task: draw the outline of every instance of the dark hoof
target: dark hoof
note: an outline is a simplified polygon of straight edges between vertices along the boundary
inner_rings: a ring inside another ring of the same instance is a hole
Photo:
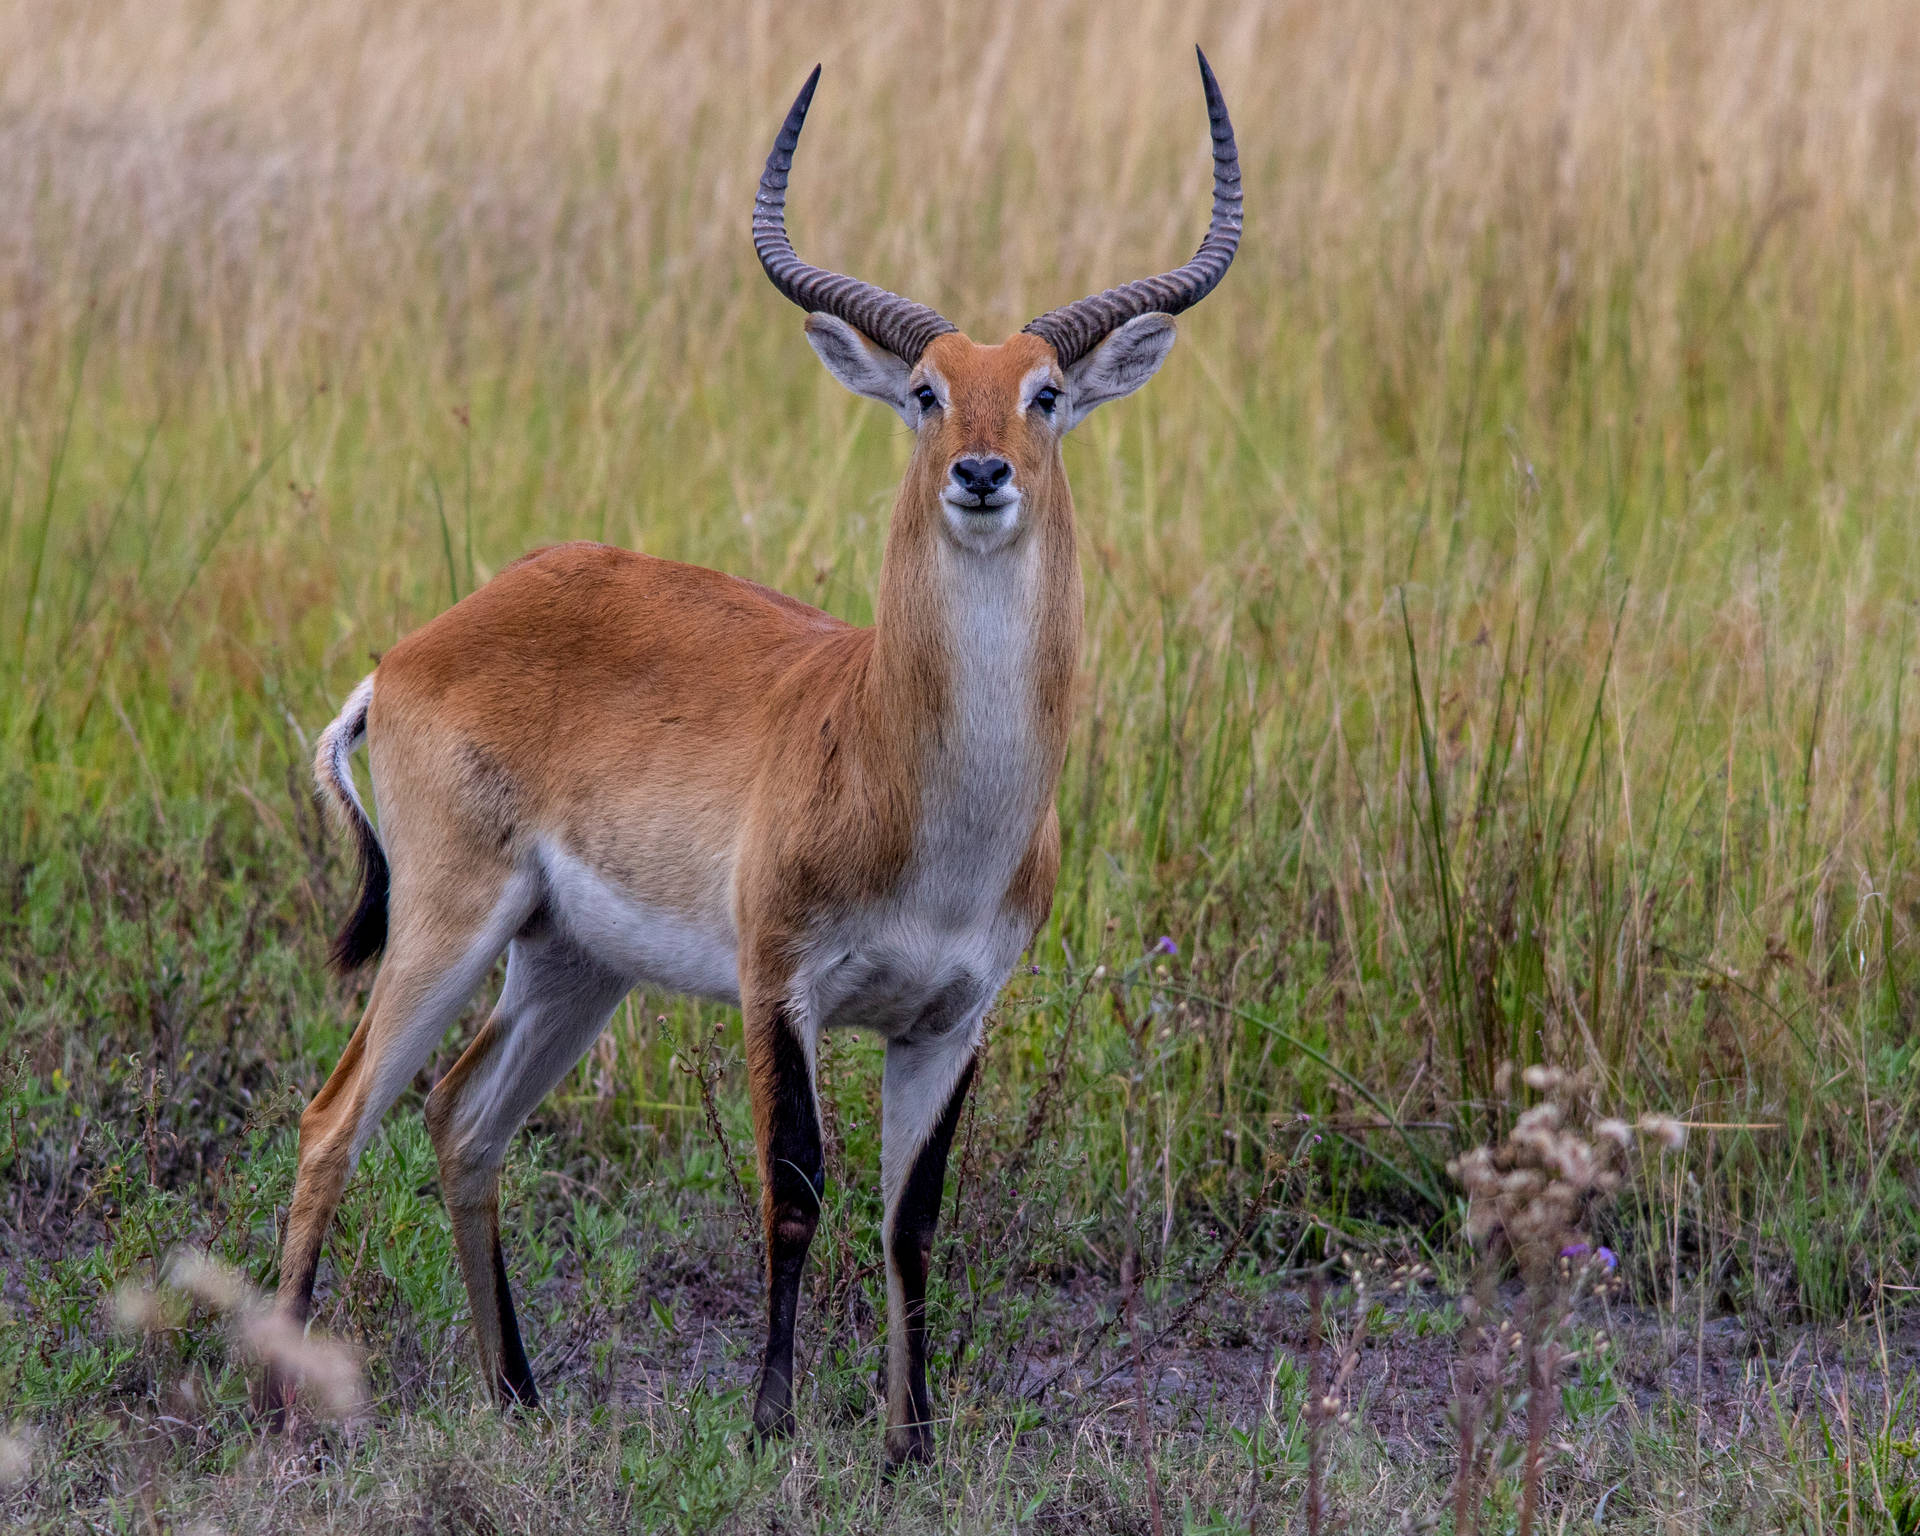
[[[506,1413],[528,1412],[539,1410],[540,1399],[530,1374],[516,1379],[504,1373],[496,1382],[495,1392],[496,1402],[501,1412]]]
[[[791,1439],[795,1426],[795,1417],[790,1407],[761,1402],[755,1408],[753,1439],[757,1447],[768,1448]]]
[[[790,1381],[777,1377],[763,1376],[753,1413],[754,1441],[762,1446],[791,1438],[796,1420],[792,1410],[792,1393]]]
[[[886,1437],[885,1475],[890,1479],[912,1468],[932,1463],[934,1455],[933,1439],[930,1427],[923,1423],[889,1428]]]
[[[280,1371],[269,1369],[255,1397],[258,1420],[267,1432],[275,1434],[282,1433],[288,1428],[291,1418],[292,1387]]]

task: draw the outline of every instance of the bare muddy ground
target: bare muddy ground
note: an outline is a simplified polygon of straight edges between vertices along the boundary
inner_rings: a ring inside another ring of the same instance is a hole
[[[1909,1324],[1834,1329],[1753,1327],[1743,1318],[1588,1297],[1559,1336],[1579,1356],[1562,1369],[1563,1402],[1554,1432],[1560,1441],[1661,1418],[1684,1418],[1704,1454],[1726,1454],[1761,1441],[1777,1445],[1785,1428],[1820,1415],[1901,1439],[1915,1432],[1916,1405],[1902,1387],[1920,1378],[1920,1330]],[[567,1303],[575,1282],[558,1275],[533,1301],[567,1319],[563,1331],[538,1346],[540,1376],[641,1415],[666,1413],[691,1390],[750,1389],[758,1365],[760,1279],[749,1247],[725,1244],[651,1256],[634,1303],[623,1317],[576,1314]],[[1137,1374],[1116,1283],[1082,1273],[1060,1282],[1029,1278],[992,1318],[972,1317],[970,1347],[956,1377],[951,1350],[968,1326],[966,1298],[950,1292],[940,1397],[1022,1416],[1035,1430],[1085,1426],[1130,1430]],[[1313,1359],[1313,1307],[1305,1284],[1244,1273],[1198,1297],[1177,1290],[1141,1306],[1149,1400],[1156,1430],[1174,1436],[1250,1431],[1264,1416],[1297,1417]],[[1430,1284],[1379,1300],[1352,1348],[1362,1305],[1336,1280],[1323,1299],[1322,1366],[1339,1388],[1343,1430],[1369,1430],[1386,1453],[1429,1463],[1458,1444],[1455,1414],[1462,1376],[1463,1300]],[[816,1264],[801,1326],[802,1402],[810,1384],[827,1411],[854,1419],[879,1411],[883,1329],[867,1293],[874,1275],[836,1276]],[[1525,1293],[1511,1281],[1498,1292],[1498,1313],[1524,1323]],[[621,1344],[606,1370],[592,1364],[593,1347],[617,1326]]]

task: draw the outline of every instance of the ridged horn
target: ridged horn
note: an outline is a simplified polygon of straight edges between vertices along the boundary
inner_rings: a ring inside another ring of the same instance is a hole
[[[1242,187],[1234,133],[1225,102],[1203,51],[1196,49],[1210,120],[1214,165],[1214,195],[1211,226],[1193,258],[1179,269],[1101,292],[1041,315],[1023,328],[1051,343],[1063,368],[1073,364],[1125,322],[1147,313],[1177,314],[1199,302],[1219,283],[1235,255],[1242,231]]]
[[[754,244],[765,271],[777,289],[805,311],[833,314],[909,364],[916,362],[934,337],[957,329],[933,309],[854,278],[809,265],[797,258],[785,228],[785,201],[792,159],[821,71],[817,64],[793,103],[766,163],[755,201],[752,228]]]

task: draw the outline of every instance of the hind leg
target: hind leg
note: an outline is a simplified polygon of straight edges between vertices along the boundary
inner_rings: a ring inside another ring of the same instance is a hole
[[[429,1097],[425,1113],[440,1162],[443,1186],[462,1274],[468,1291],[481,1372],[502,1406],[537,1403],[537,1393],[517,1323],[499,1237],[499,1171],[512,1136],[547,1093],[563,1079],[590,1046],[630,987],[630,979],[605,969],[550,926],[514,939],[501,998],[487,1024]]]
[[[337,1066],[301,1117],[297,1174],[287,1222],[276,1305],[283,1315],[303,1326],[310,1313],[316,1273],[326,1234],[353,1168],[386,1111],[427,1060],[512,934],[525,920],[531,899],[513,881],[502,881],[493,899],[438,913],[439,923],[415,923],[397,933],[377,978],[365,1012]],[[267,1407],[275,1413],[284,1407],[287,1383],[271,1375],[267,1384]]]

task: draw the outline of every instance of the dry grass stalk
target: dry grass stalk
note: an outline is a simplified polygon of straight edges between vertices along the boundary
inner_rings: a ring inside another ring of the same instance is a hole
[[[674,1052],[681,1070],[696,1081],[707,1125],[728,1176],[743,1239],[751,1244],[761,1240],[760,1225],[740,1177],[731,1144],[718,1109],[717,1089],[725,1070],[724,1061],[716,1060],[716,1047],[711,1043],[702,1044],[696,1057],[676,1039],[667,1015],[657,1016],[656,1024]],[[713,1033],[717,1038],[724,1033],[724,1021],[715,1022]]]
[[[237,1269],[193,1248],[176,1250],[166,1266],[162,1289],[125,1286],[115,1296],[116,1323],[125,1331],[150,1334],[178,1324],[176,1297],[197,1303],[227,1319],[232,1347],[250,1366],[288,1382],[328,1418],[346,1422],[366,1409],[366,1386],[358,1350],[286,1319]]]
[[[1308,1468],[1305,1510],[1308,1533],[1318,1533],[1328,1518],[1325,1494],[1325,1432],[1328,1425],[1351,1425],[1352,1413],[1345,1405],[1345,1394],[1361,1360],[1372,1324],[1374,1297],[1410,1293],[1432,1277],[1426,1265],[1406,1262],[1390,1270],[1385,1258],[1345,1253],[1340,1258],[1349,1275],[1352,1319],[1329,1380],[1324,1357],[1327,1317],[1324,1294],[1324,1268],[1316,1267],[1309,1277],[1310,1339],[1308,1397],[1303,1410],[1308,1434]]]
[[[1150,1525],[1153,1536],[1163,1536],[1164,1520],[1161,1489],[1154,1452],[1148,1400],[1148,1351],[1138,1327],[1138,1303],[1140,1257],[1137,1240],[1130,1239],[1122,1264],[1123,1310],[1130,1337],[1133,1366],[1137,1437],[1146,1477]]]
[[[1143,1165],[1142,1136],[1132,1119],[1144,1096],[1148,1040],[1154,1016],[1150,1008],[1125,1025],[1134,1057],[1121,1119],[1127,1175],[1126,1244],[1121,1264],[1122,1312],[1128,1332],[1133,1364],[1137,1440],[1145,1471],[1152,1536],[1162,1536],[1164,1524],[1160,1484],[1155,1458],[1149,1410],[1148,1351],[1139,1329],[1138,1306],[1142,1261],[1139,1238],[1143,1199]],[[1111,990],[1117,1018],[1126,1021],[1123,995],[1117,983]],[[1096,968],[1096,980],[1105,968]]]
[[[1324,1357],[1324,1330],[1325,1326],[1324,1279],[1320,1268],[1316,1267],[1309,1278],[1308,1397],[1306,1407],[1308,1438],[1308,1461],[1305,1500],[1305,1519],[1308,1536],[1319,1536],[1324,1524],[1324,1431],[1327,1399]]]

